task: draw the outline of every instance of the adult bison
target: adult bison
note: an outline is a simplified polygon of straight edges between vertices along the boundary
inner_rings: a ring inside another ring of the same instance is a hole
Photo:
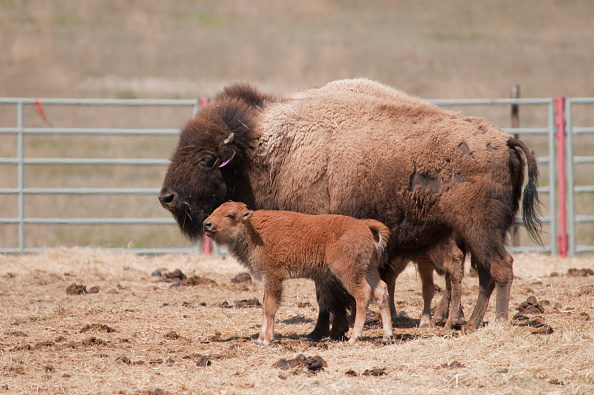
[[[523,222],[532,236],[537,237],[539,224],[536,214],[538,206],[536,160],[524,143],[483,120],[443,110],[429,103],[369,80],[359,79],[332,82],[321,88],[300,92],[281,98],[266,95],[247,85],[238,84],[227,87],[182,130],[177,148],[172,157],[159,198],[163,206],[172,212],[184,234],[193,239],[202,234],[202,222],[218,205],[230,199],[245,202],[251,209],[283,209],[313,214],[330,213],[378,219],[392,230],[387,251],[392,262],[418,257],[452,244],[470,253],[479,275],[479,293],[476,305],[467,327],[475,330],[483,319],[492,290],[497,289],[496,316],[507,320],[510,289],[513,277],[513,260],[504,247],[507,229],[514,223],[522,192],[525,158],[528,164],[528,179],[523,198]],[[348,330],[344,312],[345,303],[352,300],[336,280],[316,284],[320,303],[320,314],[315,335],[327,332],[328,308],[334,312],[333,336],[339,336]]]

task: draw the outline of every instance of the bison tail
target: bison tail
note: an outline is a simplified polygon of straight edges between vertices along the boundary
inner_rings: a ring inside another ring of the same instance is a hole
[[[508,141],[509,146],[517,151],[521,150],[526,158],[528,170],[528,181],[523,191],[522,210],[522,221],[531,239],[542,245],[542,240],[539,233],[543,224],[539,218],[541,201],[540,203],[537,189],[538,185],[538,178],[539,174],[536,160],[534,155],[522,141],[518,139],[513,138]]]

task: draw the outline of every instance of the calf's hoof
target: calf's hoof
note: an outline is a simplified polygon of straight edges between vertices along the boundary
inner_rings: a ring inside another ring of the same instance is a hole
[[[357,342],[360,339],[360,335],[354,335],[349,339],[348,343],[351,344],[353,344]]]
[[[430,316],[426,315],[422,315],[421,320],[420,318],[419,328],[430,328],[433,326],[431,320]]]
[[[462,334],[469,334],[476,331],[478,328],[478,326],[474,327],[476,326],[470,321],[465,324],[466,325],[461,326],[461,330]]]
[[[261,345],[266,346],[270,345],[271,344],[271,340],[267,340],[262,338],[258,338],[256,342]]]

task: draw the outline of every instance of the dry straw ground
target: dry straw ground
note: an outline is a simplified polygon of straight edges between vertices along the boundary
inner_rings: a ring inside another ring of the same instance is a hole
[[[122,1],[87,0],[77,2],[2,0],[0,10],[0,96],[35,97],[186,98],[215,95],[226,84],[240,80],[252,82],[265,91],[281,95],[291,91],[318,86],[339,78],[369,77],[424,98],[508,97],[511,84],[520,83],[523,97],[592,96],[594,47],[592,19],[594,4],[591,0],[493,0],[486,3],[468,0],[430,1],[383,0],[367,1],[304,0],[296,2],[271,0],[227,1],[195,0],[126,2]],[[174,226],[69,226],[27,225],[26,247],[78,246],[147,248],[189,246]],[[25,149],[27,157],[126,157],[169,158],[177,142],[177,137],[26,136]],[[165,169],[161,167],[100,166],[34,166],[25,166],[25,187],[160,187]],[[25,213],[30,217],[153,217],[166,216],[154,196],[49,196],[27,196]],[[53,107],[45,105],[48,118],[55,127],[131,128],[181,128],[190,117],[190,110]],[[510,127],[508,106],[496,108],[454,108],[467,114],[483,116],[500,127]],[[520,111],[521,127],[546,127],[546,108],[523,106]],[[17,217],[17,196],[0,195],[0,218]],[[16,225],[0,226],[0,247],[15,248],[18,244]],[[0,168],[0,187],[17,187],[17,167],[3,164]],[[577,108],[573,125],[594,126],[592,105]],[[0,106],[0,127],[16,127],[16,106]],[[575,202],[579,214],[592,215],[594,194],[580,194]],[[576,185],[591,185],[594,165],[576,166]],[[576,155],[590,155],[594,146],[592,136],[582,135],[575,140]],[[526,136],[524,140],[541,157],[549,156],[546,138]],[[15,157],[17,144],[15,136],[3,135],[0,157]],[[578,225],[578,244],[594,244],[594,224]],[[25,107],[25,126],[47,127],[31,106]],[[541,165],[541,186],[549,185],[547,165]],[[543,194],[545,216],[549,216],[547,196]]]
[[[381,343],[381,329],[365,330],[363,341],[353,346],[340,342],[308,343],[303,336],[310,331],[317,312],[312,281],[288,280],[283,303],[277,316],[277,340],[267,348],[255,344],[261,313],[258,307],[236,307],[236,301],[262,298],[262,283],[232,283],[231,278],[245,270],[232,259],[185,255],[149,257],[130,254],[115,255],[88,249],[55,249],[39,255],[0,256],[0,393],[185,393],[281,393],[342,393],[353,391],[376,393],[482,392],[487,393],[539,392],[594,393],[594,276],[569,275],[569,268],[592,269],[594,258],[558,259],[536,254],[517,254],[510,315],[530,296],[534,296],[540,306],[531,306],[522,313],[530,319],[518,323],[543,321],[544,327],[491,323],[468,336],[440,329],[415,329],[421,309],[420,283],[412,266],[397,281],[396,308],[404,314],[397,320],[396,339],[391,345]],[[325,362],[324,369],[313,373],[301,365],[284,370],[274,366],[280,359],[290,360],[301,354],[307,357],[320,356]],[[183,271],[192,285],[176,286],[151,273],[160,268]],[[477,278],[468,274],[464,280],[464,307],[468,315],[477,293]],[[66,288],[73,283],[86,285],[87,292],[98,286],[98,293],[67,295]],[[493,301],[485,319],[493,320]],[[379,376],[362,374],[374,370]]]

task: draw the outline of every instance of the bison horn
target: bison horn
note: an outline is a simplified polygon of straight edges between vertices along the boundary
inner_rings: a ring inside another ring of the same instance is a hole
[[[226,145],[228,145],[234,142],[234,133],[231,133],[224,141],[223,143]]]

